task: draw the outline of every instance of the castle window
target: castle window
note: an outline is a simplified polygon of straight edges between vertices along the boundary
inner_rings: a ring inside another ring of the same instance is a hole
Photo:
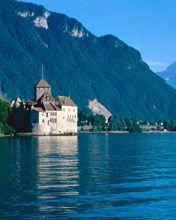
[[[56,123],[57,121],[57,119],[55,118],[51,118],[50,121],[52,123]]]
[[[49,113],[46,113],[46,117],[50,116],[49,115]]]
[[[51,116],[56,116],[58,114],[55,112],[51,112]]]
[[[48,125],[50,125],[50,121],[48,121]]]
[[[46,121],[43,119],[42,122],[43,123]]]

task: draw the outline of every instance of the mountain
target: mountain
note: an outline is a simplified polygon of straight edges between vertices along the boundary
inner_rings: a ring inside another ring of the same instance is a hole
[[[175,62],[169,66],[165,71],[160,72],[156,73],[162,78],[171,86],[175,88],[176,88],[176,62]]]
[[[18,96],[23,99],[32,98],[34,93],[34,87],[41,78],[41,65],[43,64],[45,68],[44,78],[51,84],[54,97],[59,94],[66,95],[70,94],[81,110],[86,111],[89,100],[96,100],[104,106],[113,114],[122,117],[131,117],[141,119],[148,119],[152,120],[164,118],[176,118],[176,91],[165,83],[165,81],[152,72],[147,65],[142,59],[140,53],[135,49],[126,44],[118,38],[112,35],[97,37],[89,31],[78,21],[63,14],[55,13],[46,10],[43,6],[10,0],[0,0],[0,75],[2,92],[6,94],[11,99]]]

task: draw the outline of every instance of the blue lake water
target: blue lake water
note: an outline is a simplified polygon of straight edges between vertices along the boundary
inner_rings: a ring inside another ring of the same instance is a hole
[[[157,219],[176,220],[176,134],[81,134],[77,137],[52,137],[0,139],[0,219],[87,219],[113,219],[124,220],[126,219],[143,220]]]

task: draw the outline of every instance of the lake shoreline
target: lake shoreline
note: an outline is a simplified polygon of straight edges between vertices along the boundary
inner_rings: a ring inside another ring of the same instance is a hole
[[[51,135],[38,135],[30,133],[16,133],[18,134],[6,135],[0,135],[0,138],[14,138],[19,137],[24,138],[27,137],[25,138],[32,137],[52,137],[67,136],[76,136],[79,134],[65,134]]]
[[[137,132],[131,133],[128,131],[101,131],[97,132],[89,131],[81,131],[76,134],[66,134],[50,135],[39,135],[27,133],[21,133],[9,135],[0,135],[0,138],[9,138],[20,137],[22,138],[27,137],[25,138],[32,137],[56,137],[77,136],[80,134],[176,134],[176,131],[147,131],[149,132],[144,131],[140,133],[141,132]]]
[[[6,138],[9,137],[7,138],[15,137],[15,135],[0,135],[0,138]]]
[[[146,131],[141,132],[137,132],[121,131],[102,131],[98,132],[86,131],[82,131],[78,133],[81,134],[161,134],[159,133],[163,134],[167,134],[174,133],[172,134],[176,133],[176,131],[150,131],[146,132]]]

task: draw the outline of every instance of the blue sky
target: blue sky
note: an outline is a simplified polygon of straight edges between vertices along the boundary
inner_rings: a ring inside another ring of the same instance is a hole
[[[128,44],[134,47],[140,51],[144,60],[147,62],[154,71],[160,71],[165,69],[169,65],[176,60],[176,30],[175,26],[176,16],[176,0],[104,0],[30,0],[22,0],[28,2],[32,2],[44,5],[48,10],[64,13],[79,20],[89,30],[98,36],[108,34],[113,34],[115,35]]]

